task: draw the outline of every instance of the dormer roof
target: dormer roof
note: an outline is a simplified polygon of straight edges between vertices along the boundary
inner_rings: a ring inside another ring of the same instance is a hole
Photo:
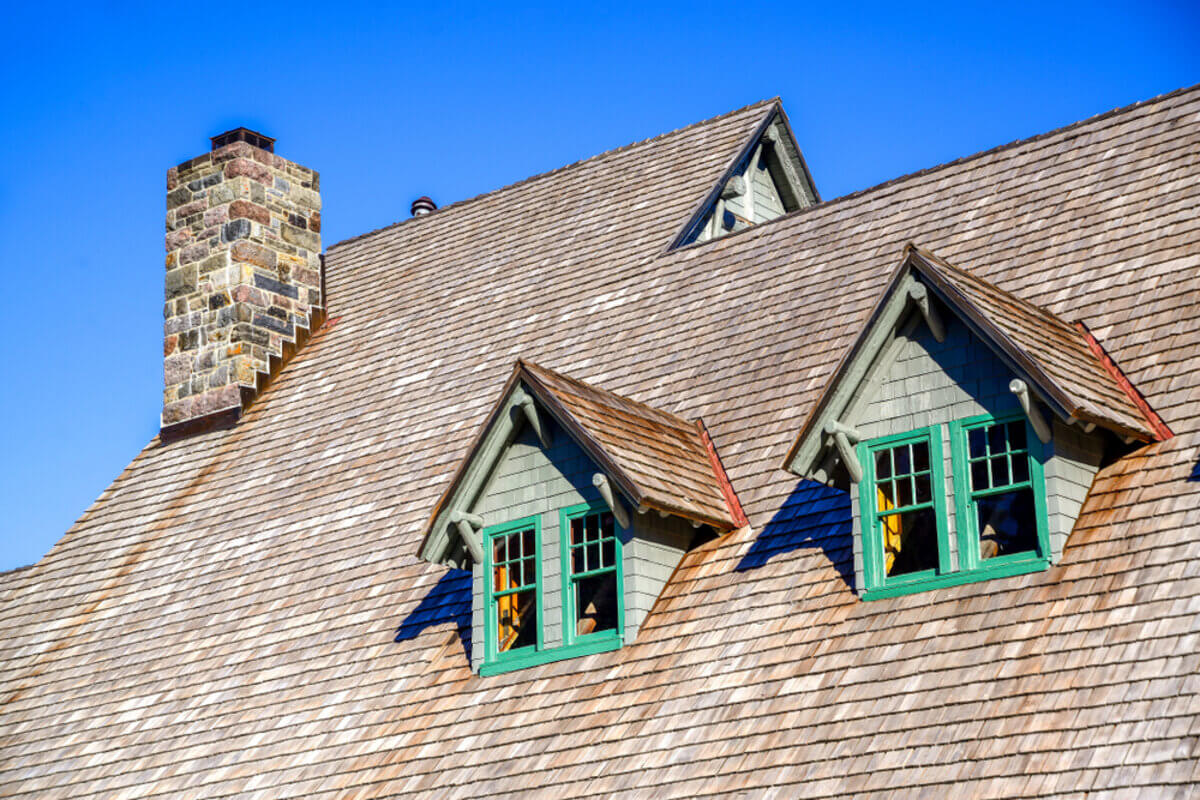
[[[811,478],[826,448],[824,431],[829,424],[838,422],[878,362],[879,353],[910,306],[912,295],[929,293],[987,344],[1052,412],[1064,421],[1096,425],[1128,439],[1149,442],[1170,438],[1171,432],[1081,322],[1074,326],[1049,311],[1012,294],[910,243],[857,338],[846,351],[785,457],[784,468]]]
[[[448,523],[452,511],[466,509],[480,493],[488,474],[512,436],[511,426],[504,426],[505,415],[511,414],[519,423],[526,415],[513,412],[527,394],[552,418],[558,430],[565,432],[609,479],[634,510],[652,510],[725,531],[746,525],[746,519],[702,420],[691,421],[518,358],[497,400],[428,520],[419,555],[430,562],[459,561],[459,547]]]

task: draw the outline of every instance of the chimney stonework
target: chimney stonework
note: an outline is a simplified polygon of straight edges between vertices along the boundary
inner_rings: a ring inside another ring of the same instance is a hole
[[[219,418],[235,418],[277,368],[323,319],[319,174],[245,141],[234,141],[167,171],[166,258],[163,433],[186,432]]]

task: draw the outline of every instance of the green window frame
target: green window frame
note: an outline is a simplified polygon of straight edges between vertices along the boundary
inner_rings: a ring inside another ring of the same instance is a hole
[[[982,415],[950,423],[950,430],[954,470],[953,474],[960,571],[972,573],[979,580],[1040,570],[1048,567],[1050,558],[1046,493],[1043,464],[1047,456],[1046,449],[1021,413],[1003,415]],[[990,498],[1028,489],[1032,496],[1033,515],[1036,527],[1032,550],[996,555],[985,559],[981,557],[978,504]]]
[[[1042,444],[1022,413],[986,414],[948,422],[957,568],[951,571],[946,489],[942,451],[942,424],[858,443],[857,454],[864,471],[858,487],[865,586],[862,595],[864,600],[879,599],[945,587],[1045,570],[1050,564],[1050,553],[1044,464],[1050,453],[1049,446]],[[938,549],[938,566],[899,576],[886,575],[886,557],[881,518],[922,508],[935,509]],[[981,557],[979,504],[987,499],[1025,490],[1031,491],[1035,527],[1032,549]],[[876,476],[876,454],[920,442],[928,443],[933,496],[929,502],[878,509],[879,481],[895,480],[889,475]]]
[[[544,629],[541,524],[539,516],[532,516],[485,528],[483,532],[484,558],[482,577],[484,582],[485,642],[484,664],[489,666],[519,663],[537,655],[544,649]],[[514,604],[520,594],[532,590],[534,596],[534,612],[535,642],[502,651],[499,646],[501,634],[499,616],[505,605]],[[526,552],[529,537],[521,534],[532,531],[533,553]],[[509,578],[514,568],[518,568],[520,583],[513,586],[514,581]],[[504,588],[497,588],[498,581],[508,583]],[[512,546],[514,540],[518,544],[515,553]],[[505,570],[501,573],[493,573],[496,568]],[[498,553],[504,561],[497,561]]]
[[[559,523],[563,604],[563,645],[568,648],[605,649],[622,646],[624,638],[624,594],[622,529],[605,503],[582,503],[561,510]],[[577,633],[577,618],[578,586],[591,579],[601,578],[613,574],[616,597],[616,611],[615,628],[583,634]],[[587,524],[590,517],[598,518],[594,527]],[[575,541],[576,526],[581,536]],[[611,533],[604,531],[606,520]]]
[[[858,443],[857,456],[863,467],[863,478],[859,484],[862,546],[866,583],[864,598],[871,599],[922,590],[950,571],[950,543],[947,520],[943,449],[940,426],[933,426]],[[886,564],[885,530],[889,519],[898,518],[900,514],[917,513],[927,510],[933,513],[937,551],[937,566],[901,575],[888,576]],[[895,505],[883,509],[878,499],[880,482],[894,489]],[[928,461],[922,469],[913,455],[922,445],[927,449]],[[894,453],[906,453],[909,460],[908,467],[901,467]],[[887,461],[887,475],[877,475],[877,460]],[[918,483],[929,486],[929,491],[918,498]],[[908,492],[907,501],[901,500],[901,490]]]

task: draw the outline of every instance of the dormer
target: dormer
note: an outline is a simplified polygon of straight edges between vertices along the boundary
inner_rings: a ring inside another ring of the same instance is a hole
[[[1136,443],[1167,439],[1171,433],[1082,324],[1074,325],[910,244],[862,330],[808,416],[784,463],[785,468],[803,477],[848,489],[852,499],[855,587],[866,600],[1045,569],[1059,560],[1099,465],[1108,457]]]
[[[777,103],[678,237],[673,246],[714,239],[779,217],[787,213],[811,206],[821,201],[781,106]]]
[[[618,648],[633,639],[682,556],[694,543],[747,524],[702,421],[692,422],[520,360],[431,516],[419,554],[424,560],[473,571],[472,669],[485,675]]]

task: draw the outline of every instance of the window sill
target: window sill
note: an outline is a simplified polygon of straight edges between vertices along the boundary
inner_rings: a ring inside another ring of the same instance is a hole
[[[514,656],[482,664],[479,671],[480,676],[490,676],[553,662],[620,649],[623,643],[619,636],[611,636],[546,650]]]
[[[863,600],[873,600],[889,598],[922,592],[935,589],[1042,571],[1049,567],[1049,560],[1041,557],[985,565],[973,570],[950,573],[932,577],[920,581],[898,585],[878,587],[866,590],[862,596]]]

